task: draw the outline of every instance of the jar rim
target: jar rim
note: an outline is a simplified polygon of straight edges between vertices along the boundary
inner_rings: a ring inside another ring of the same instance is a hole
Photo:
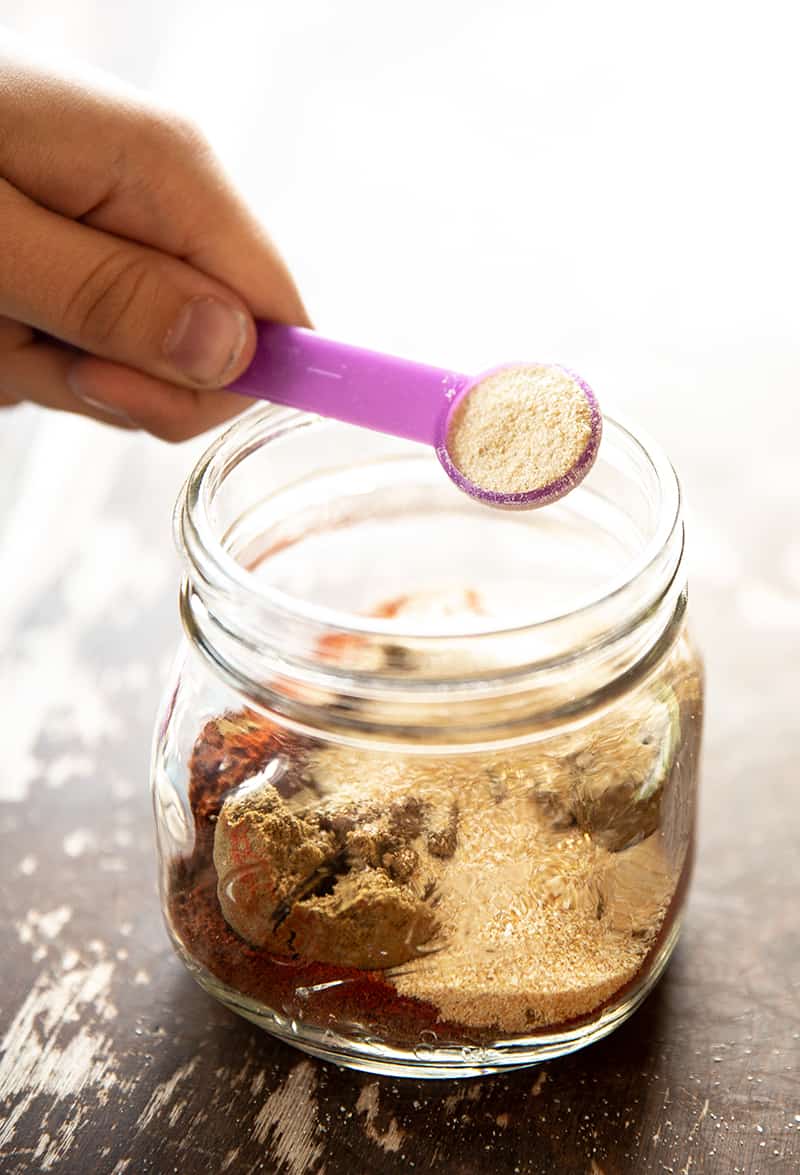
[[[647,541],[603,591],[574,607],[531,622],[460,631],[452,627],[442,633],[405,628],[397,621],[338,609],[298,598],[259,579],[229,552],[215,530],[211,515],[213,496],[226,477],[255,450],[297,429],[325,422],[321,418],[272,404],[250,409],[214,439],[196,463],[183,486],[173,513],[176,544],[191,568],[210,589],[225,592],[235,589],[240,599],[296,621],[309,622],[328,631],[362,637],[381,636],[432,643],[456,640],[463,642],[495,636],[509,637],[541,631],[561,623],[575,620],[617,600],[648,575],[682,527],[682,494],[677,474],[662,447],[624,415],[604,416],[605,437],[615,436],[642,455],[653,472],[660,496],[656,527]]]
[[[342,612],[291,596],[258,578],[225,545],[234,543],[236,524],[224,530],[212,514],[215,494],[239,464],[274,440],[327,421],[288,409],[269,406],[246,414],[211,444],[192,471],[175,508],[176,539],[188,564],[181,596],[181,617],[190,644],[236,694],[300,733],[385,745],[509,746],[558,725],[576,723],[628,691],[658,669],[681,632],[686,603],[680,489],[675,471],[660,447],[629,426],[605,417],[604,444],[610,446],[607,468],[625,478],[607,500],[625,504],[625,487],[645,482],[649,491],[647,525],[635,558],[627,559],[623,573],[595,598],[561,614],[525,624],[465,631],[421,632],[378,617]],[[414,671],[409,673],[401,658],[387,656],[390,646],[411,655]],[[326,638],[341,636],[335,657],[325,655]]]

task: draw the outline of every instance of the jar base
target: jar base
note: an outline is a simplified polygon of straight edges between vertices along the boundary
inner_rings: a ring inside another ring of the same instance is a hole
[[[222,1004],[283,1042],[307,1054],[342,1067],[381,1076],[422,1080],[473,1078],[536,1065],[579,1050],[607,1036],[632,1015],[653,989],[665,970],[680,935],[681,919],[678,915],[663,939],[656,954],[651,957],[646,973],[625,988],[624,995],[608,1004],[598,1016],[577,1025],[565,1026],[563,1030],[514,1038],[485,1046],[462,1046],[422,1042],[414,1048],[393,1048],[367,1032],[347,1035],[284,1016],[223,983],[192,958],[170,927],[170,933],[177,951],[196,982]]]

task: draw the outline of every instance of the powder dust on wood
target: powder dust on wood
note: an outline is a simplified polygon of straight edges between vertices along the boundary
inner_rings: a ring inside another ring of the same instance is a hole
[[[593,420],[592,408],[585,391],[574,377],[560,367],[545,365],[529,365],[505,368],[486,377],[464,397],[454,412],[446,443],[451,460],[464,477],[481,489],[508,494],[528,493],[555,484],[573,470],[585,452],[592,436]]]

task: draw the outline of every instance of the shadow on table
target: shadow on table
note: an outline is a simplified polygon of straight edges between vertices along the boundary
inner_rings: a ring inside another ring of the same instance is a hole
[[[237,1122],[236,1133],[226,1138],[226,1123],[215,1122],[215,1142],[222,1160],[236,1140],[236,1173],[268,1169],[276,1175],[350,1175],[439,1171],[454,1175],[540,1175],[620,1175],[645,1170],[638,1164],[660,1110],[664,1092],[656,1077],[662,1043],[669,1038],[670,1002],[676,993],[669,973],[632,1019],[603,1041],[570,1056],[511,1073],[467,1080],[425,1081],[380,1078],[343,1069],[307,1057],[232,1015],[181,975],[171,995],[180,1009],[186,1046],[200,1059],[195,1081],[209,1080],[225,1097],[227,1122]],[[211,1138],[193,1140],[209,1153]]]

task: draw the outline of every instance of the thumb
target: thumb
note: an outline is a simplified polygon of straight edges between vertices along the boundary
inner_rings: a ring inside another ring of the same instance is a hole
[[[240,373],[251,360],[255,345],[255,326],[246,305],[226,286],[175,257],[70,220],[40,206],[4,181],[0,181],[0,234],[5,244],[0,256],[0,314],[24,322],[91,353],[131,366],[158,378],[192,387],[220,387]]]

